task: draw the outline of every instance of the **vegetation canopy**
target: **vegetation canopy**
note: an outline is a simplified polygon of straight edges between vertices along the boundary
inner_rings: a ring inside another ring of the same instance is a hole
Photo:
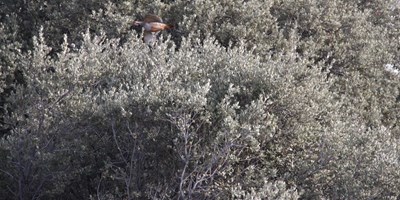
[[[0,3],[0,199],[262,199],[400,199],[400,64],[400,3],[396,0],[333,0],[329,1],[309,0],[193,0],[138,1],[124,0],[106,2],[95,0],[79,1],[7,0]],[[132,26],[135,20],[143,20],[148,13],[161,16],[168,30],[152,35],[152,44],[143,42],[143,27]]]

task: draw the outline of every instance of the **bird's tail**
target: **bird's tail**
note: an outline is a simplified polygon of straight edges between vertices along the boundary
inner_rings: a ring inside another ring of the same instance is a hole
[[[174,26],[170,24],[166,24],[165,29],[165,30],[174,29],[175,27]]]

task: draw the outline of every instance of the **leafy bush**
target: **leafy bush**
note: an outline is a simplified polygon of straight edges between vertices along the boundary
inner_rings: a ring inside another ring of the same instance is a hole
[[[396,198],[400,195],[398,166],[399,106],[399,76],[384,69],[389,64],[396,68],[398,62],[397,23],[395,18],[398,8],[394,1],[340,1],[321,2],[316,0],[296,1],[252,1],[151,1],[83,2],[6,2],[4,10],[11,14],[2,15],[1,36],[1,83],[2,133],[0,144],[0,195],[6,199],[247,199],[347,199]],[[177,30],[161,34],[159,45],[150,47],[143,43],[137,33],[129,30],[130,15],[140,18],[148,11],[162,15],[166,21],[177,24]],[[24,7],[20,13],[15,7],[20,4]],[[31,22],[29,27],[22,25]]]

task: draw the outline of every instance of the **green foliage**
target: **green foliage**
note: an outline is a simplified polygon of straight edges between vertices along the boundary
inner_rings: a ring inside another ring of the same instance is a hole
[[[323,2],[315,0],[293,1],[270,0],[228,1],[118,1],[106,3],[94,1],[6,1],[2,9],[0,32],[0,93],[1,123],[0,146],[0,196],[4,199],[297,199],[394,199],[400,196],[399,152],[398,145],[400,117],[399,74],[395,71],[399,61],[398,6],[395,1],[346,1],[338,0]],[[150,12],[160,15],[178,28],[161,34],[157,45],[149,47],[139,39],[141,32],[130,30],[129,22]]]

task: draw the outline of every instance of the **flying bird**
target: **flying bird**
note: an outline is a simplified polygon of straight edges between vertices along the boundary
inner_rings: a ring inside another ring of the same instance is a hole
[[[143,39],[146,44],[154,44],[155,41],[156,43],[156,34],[163,30],[167,30],[175,28],[171,25],[164,23],[160,17],[156,15],[148,15],[142,20],[144,21],[134,21],[133,24],[135,26],[139,26],[144,28],[144,35]]]

